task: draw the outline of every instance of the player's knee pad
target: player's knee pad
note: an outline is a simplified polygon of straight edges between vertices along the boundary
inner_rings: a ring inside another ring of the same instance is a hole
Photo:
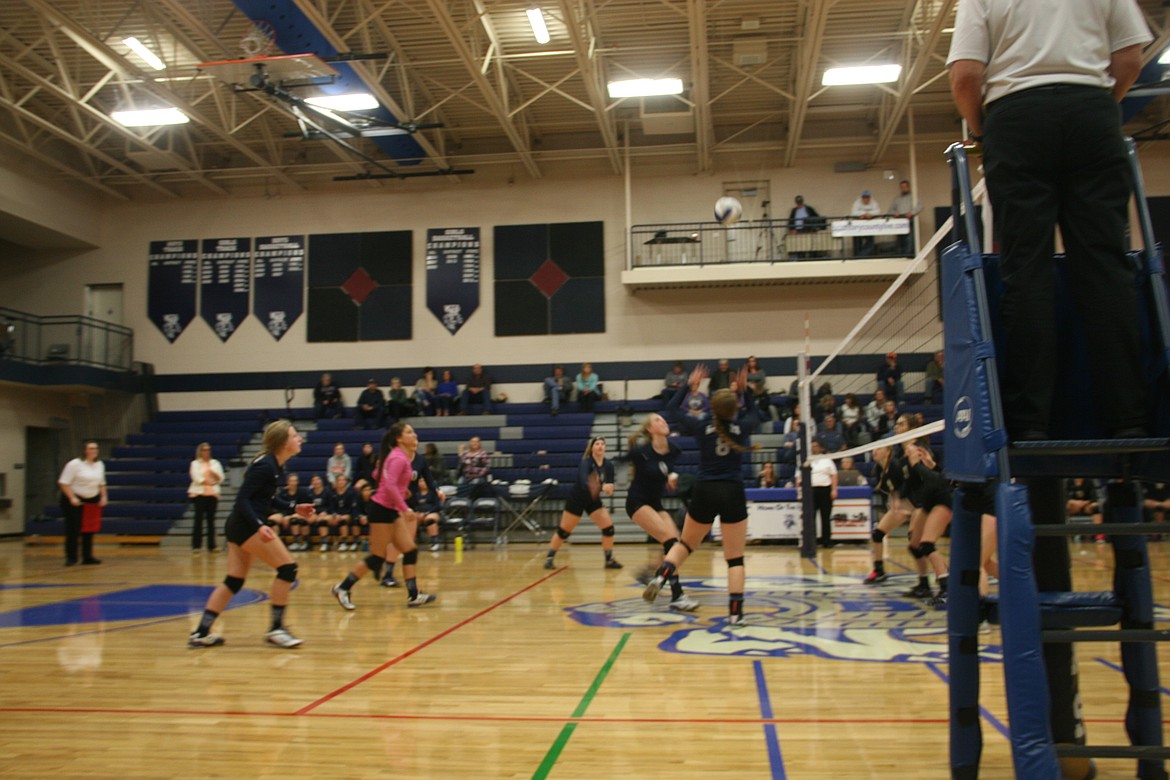
[[[384,557],[371,553],[365,557],[364,562],[367,567],[374,573],[378,573],[380,572],[385,561]]]
[[[556,531],[557,536],[564,540],[568,540],[571,535],[571,532],[567,531],[561,527],[559,525]]]
[[[871,535],[871,540],[875,543],[882,543],[887,533],[879,528],[875,528]]]
[[[417,563],[418,555],[418,550],[415,548],[403,554],[403,562],[404,566],[412,566]]]
[[[667,540],[663,544],[664,554],[668,554],[673,546],[681,541],[676,538],[672,538]]]
[[[690,554],[694,552],[693,548],[682,539],[680,538],[677,543],[680,544],[687,550],[688,554]]]
[[[921,552],[921,547],[913,545],[908,545],[908,549],[911,555],[916,559],[921,559],[923,556]]]
[[[436,525],[438,521],[432,517],[426,517],[423,522],[423,526],[424,528]]]
[[[735,567],[744,567],[744,557],[740,556],[741,557],[731,558],[727,559],[726,562],[729,569]]]
[[[935,542],[921,542],[919,546],[920,556],[922,558],[927,558],[937,550]]]
[[[614,537],[616,532],[615,531],[615,527],[612,525],[601,530],[601,535],[604,537]]]
[[[236,577],[229,575],[223,580],[223,583],[229,590],[233,594],[237,594],[242,588],[245,582],[244,578]]]
[[[276,579],[290,583],[296,582],[297,577],[298,565],[294,562],[290,562],[277,567],[276,572]]]

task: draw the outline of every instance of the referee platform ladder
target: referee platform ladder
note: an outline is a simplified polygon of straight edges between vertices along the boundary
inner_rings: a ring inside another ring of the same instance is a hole
[[[1170,481],[1170,320],[1161,251],[1154,240],[1134,144],[1127,139],[1145,250],[1129,253],[1139,294],[1144,374],[1151,398],[1146,439],[1108,439],[1082,379],[1090,369],[1070,295],[1059,295],[1058,330],[1062,343],[1051,441],[1010,442],[1005,427],[997,367],[998,306],[1002,289],[998,256],[981,252],[966,151],[959,143],[946,150],[952,175],[955,242],[944,251],[941,264],[947,381],[945,389],[947,476],[960,483],[954,502],[948,618],[950,665],[950,775],[956,780],[977,779],[982,745],[980,723],[978,626],[982,616],[1002,626],[1004,678],[1015,776],[1029,780],[1060,780],[1063,768],[1083,772],[1066,776],[1086,777],[1090,758],[1131,758],[1137,760],[1137,776],[1149,780],[1166,778],[1160,689],[1155,642],[1170,640],[1170,632],[1154,628],[1154,603],[1146,538],[1156,527],[1144,523],[1139,480]],[[1130,745],[1088,745],[1081,716],[1074,646],[1082,641],[1118,641],[1129,695],[1124,721]],[[1108,481],[1104,531],[1116,552],[1113,590],[1095,593],[1072,592],[1067,537],[1083,532],[1084,526],[1066,523],[1062,478],[1072,476]],[[981,497],[993,490],[998,532],[999,598],[981,602],[979,592]],[[1062,255],[1056,255],[1058,287],[1068,288]]]

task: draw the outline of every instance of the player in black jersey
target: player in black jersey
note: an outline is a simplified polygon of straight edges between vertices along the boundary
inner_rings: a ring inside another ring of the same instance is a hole
[[[667,490],[673,491],[677,488],[678,476],[674,468],[681,451],[678,446],[669,440],[670,426],[660,414],[650,413],[643,421],[640,429],[630,436],[628,451],[622,458],[631,464],[631,479],[626,502],[626,513],[636,524],[662,545],[665,555],[679,540],[679,533],[674,521],[662,506],[662,497]],[[697,609],[700,603],[684,593],[675,573],[670,579],[671,591],[670,610],[688,612]],[[639,576],[639,581],[646,585],[653,577],[658,567],[654,567]]]
[[[743,454],[750,449],[750,436],[760,423],[752,394],[745,391],[742,410],[738,391],[747,389],[746,370],[741,368],[731,388],[723,388],[712,394],[710,411],[696,416],[679,411],[687,388],[679,388],[667,406],[667,411],[676,419],[683,433],[696,437],[700,450],[700,464],[689,510],[686,517],[680,542],[672,547],[654,578],[647,584],[642,596],[652,603],[663,586],[707,535],[716,517],[720,518],[723,550],[728,568],[729,611],[728,626],[742,625],[745,580],[744,563],[747,511],[745,489],[742,473]],[[692,372],[688,383],[693,392],[707,375],[706,365],[700,364]]]
[[[555,555],[577,526],[583,514],[588,514],[601,531],[605,565],[606,569],[619,569],[623,567],[613,556],[614,537],[615,533],[613,519],[601,500],[601,493],[611,497],[614,491],[614,468],[612,462],[605,458],[606,442],[603,437],[592,437],[579,467],[578,477],[566,501],[560,524],[551,540],[544,565],[546,569],[555,569]]]
[[[292,584],[296,581],[297,565],[275,531],[264,522],[273,503],[278,501],[277,488],[283,482],[285,462],[301,450],[303,439],[289,421],[279,420],[267,425],[263,435],[263,451],[247,468],[232,511],[225,522],[224,530],[228,543],[228,572],[222,584],[218,585],[209,598],[198,626],[189,636],[188,647],[205,648],[225,644],[222,637],[211,633],[212,624],[242,586],[255,556],[276,570],[276,578],[271,589],[272,623],[265,641],[278,647],[293,648],[303,643],[283,626],[283,618]],[[283,507],[305,519],[313,513],[313,504],[304,503]]]
[[[888,578],[884,566],[884,551],[883,540],[890,533],[911,519],[912,508],[903,496],[902,490],[906,475],[907,466],[902,445],[896,444],[889,447],[877,447],[873,452],[875,464],[875,491],[887,496],[887,509],[872,532],[873,569],[863,582],[868,585],[884,582]],[[920,584],[907,594],[914,597],[926,597],[930,595],[925,563],[915,557],[915,564],[918,569]],[[895,422],[892,435],[905,434],[914,427],[915,420],[907,415],[900,415]]]

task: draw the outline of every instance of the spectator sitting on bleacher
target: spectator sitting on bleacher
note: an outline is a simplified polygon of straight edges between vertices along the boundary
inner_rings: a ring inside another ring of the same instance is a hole
[[[766,462],[761,467],[757,475],[757,484],[759,488],[773,488],[777,486],[774,465],[770,462]]]
[[[784,421],[783,432],[786,434],[797,431],[801,422],[802,409],[800,404],[796,403],[793,407],[791,415]]]
[[[376,455],[372,444],[368,442],[362,445],[362,449],[357,461],[356,471],[354,477],[354,489],[360,492],[363,486],[367,484],[372,484],[374,480],[373,476],[376,458]]]
[[[701,380],[695,380],[692,375],[688,375],[688,390],[683,401],[682,408],[687,414],[695,416],[701,416],[708,413],[710,408],[710,404],[709,397],[699,389],[701,384]]]
[[[387,411],[387,420],[392,424],[403,418],[417,415],[417,405],[402,385],[399,377],[392,377],[390,386],[388,390]]]
[[[822,422],[827,415],[836,415],[836,404],[835,397],[831,395],[817,396],[814,406],[814,420],[818,422]]]
[[[491,482],[490,467],[490,454],[481,447],[481,439],[477,436],[472,436],[467,445],[459,444],[459,462],[457,472],[460,497],[477,497],[482,494],[487,495],[487,485]]]
[[[885,361],[878,369],[876,373],[876,388],[884,391],[887,397],[900,402],[904,397],[904,389],[902,379],[902,372],[897,362],[897,353],[892,351],[887,354]]]
[[[432,416],[436,413],[434,403],[438,385],[434,369],[428,366],[423,369],[422,373],[415,386],[413,397],[417,409],[417,413],[424,416]]]
[[[736,376],[736,372],[731,369],[729,360],[725,359],[719,359],[717,370],[711,374],[708,385],[707,394],[713,396],[718,389],[730,389],[732,382]]]
[[[454,380],[451,370],[444,369],[441,375],[441,380],[438,384],[435,398],[436,416],[449,416],[459,394],[458,385]]]
[[[664,381],[664,388],[660,396],[665,401],[670,400],[678,389],[686,385],[688,380],[688,375],[685,371],[683,361],[676,361],[673,365],[671,371],[666,374]]]
[[[841,431],[848,447],[855,447],[859,442],[859,435],[864,429],[862,408],[858,405],[856,395],[848,392],[845,397],[843,405],[837,411],[841,426]]]
[[[334,517],[330,510],[330,506],[332,502],[331,493],[326,487],[324,481],[321,476],[315,474],[311,478],[306,503],[313,504],[313,514],[308,520],[311,530],[315,529],[320,542],[320,551],[325,552],[329,550],[329,539],[331,529],[335,523]]]
[[[875,432],[878,437],[889,435],[893,433],[895,425],[899,416],[896,402],[891,399],[886,399],[884,406],[884,410],[882,415],[879,419]]]
[[[337,550],[341,552],[360,549],[358,538],[358,517],[360,513],[359,498],[356,492],[350,487],[348,478],[344,475],[338,475],[333,485],[328,506],[328,510],[334,518],[334,527],[339,537]],[[353,541],[351,546],[351,536]]]
[[[450,472],[441,453],[440,453],[436,444],[432,442],[428,442],[424,447],[424,451],[426,459],[434,480],[437,485],[449,485],[451,480]]]
[[[375,378],[370,378],[367,383],[367,387],[359,396],[355,413],[355,427],[363,427],[367,430],[384,427],[385,399]]]
[[[593,372],[592,363],[582,363],[581,372],[577,374],[574,384],[577,395],[577,401],[582,412],[592,412],[595,403],[602,398],[602,388],[599,376]]]
[[[573,381],[565,375],[563,365],[554,365],[552,369],[552,375],[544,379],[544,391],[545,399],[550,405],[550,414],[554,416],[559,414],[560,404],[569,400],[573,387]]]
[[[298,551],[307,548],[307,544],[301,541],[304,525],[304,521],[290,509],[288,513],[279,510],[268,516],[267,520],[274,528],[278,535],[289,538],[287,546],[290,551]],[[293,472],[286,476],[286,482],[283,494],[291,508],[301,504],[308,503],[306,496],[300,489],[299,476]]]
[[[846,448],[845,441],[837,425],[835,414],[829,412],[818,426],[816,440],[820,442],[824,452],[829,453],[838,452]]]
[[[767,377],[765,372],[759,364],[758,359],[754,356],[749,356],[746,363],[747,372],[746,379],[748,387],[754,398],[759,415],[762,421],[771,421],[770,402],[767,387]]]
[[[925,403],[934,403],[937,395],[940,402],[944,387],[944,353],[941,349],[935,355],[933,359],[926,365],[925,370],[926,377],[925,398]]]
[[[461,406],[458,414],[471,414],[470,406],[474,403],[481,406],[483,415],[492,413],[491,387],[492,383],[491,377],[484,370],[481,364],[474,364],[470,376],[461,397]]]
[[[316,419],[331,418],[344,418],[344,407],[340,389],[332,383],[332,379],[330,373],[324,373],[313,392],[314,400],[314,415]]]
[[[850,457],[842,457],[841,464],[838,474],[838,483],[840,487],[863,486],[867,484],[865,477],[855,468],[854,459]]]
[[[865,406],[864,411],[865,420],[867,428],[872,432],[876,432],[881,418],[885,412],[885,402],[887,399],[884,391],[879,389],[875,391],[871,401]]]
[[[345,476],[348,482],[353,476],[353,463],[351,458],[346,452],[343,442],[337,442],[334,447],[332,456],[328,459],[326,473],[330,486],[333,486],[338,476]]]

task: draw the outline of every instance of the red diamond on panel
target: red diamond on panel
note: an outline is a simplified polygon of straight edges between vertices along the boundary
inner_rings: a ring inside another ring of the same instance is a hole
[[[377,287],[377,284],[363,268],[359,267],[342,285],[342,289],[360,306]]]
[[[551,260],[546,260],[529,279],[543,294],[550,299],[564,284],[570,277],[555,263]]]

